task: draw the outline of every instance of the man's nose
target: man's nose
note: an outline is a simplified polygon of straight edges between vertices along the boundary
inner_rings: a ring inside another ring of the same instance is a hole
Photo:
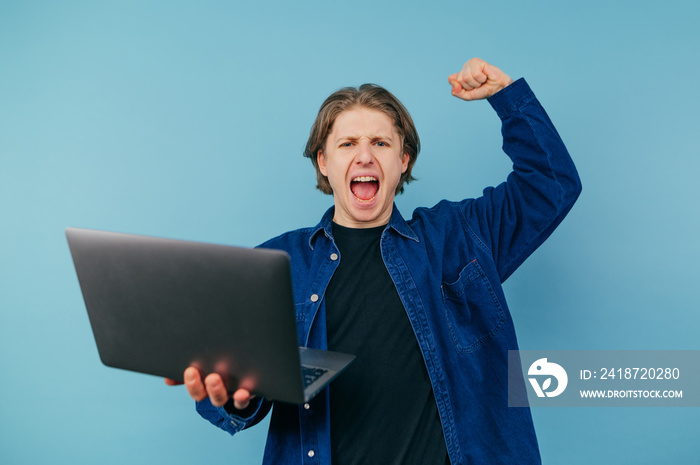
[[[372,163],[374,159],[373,153],[372,149],[373,149],[372,145],[369,140],[365,139],[361,139],[358,145],[358,151],[356,157],[356,162],[358,163],[365,164]]]

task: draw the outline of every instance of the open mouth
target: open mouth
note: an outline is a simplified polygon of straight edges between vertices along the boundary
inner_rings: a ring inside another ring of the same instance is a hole
[[[379,181],[374,176],[359,176],[351,180],[350,188],[355,197],[360,201],[364,202],[368,202],[374,199],[379,188]]]

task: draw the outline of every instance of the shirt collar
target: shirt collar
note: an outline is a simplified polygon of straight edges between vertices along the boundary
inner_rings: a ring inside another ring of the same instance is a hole
[[[385,231],[390,228],[406,238],[419,242],[419,238],[404,219],[394,203],[390,220]],[[320,221],[312,230],[309,240],[309,247],[313,250],[317,236],[322,232],[330,239],[333,240],[332,227],[332,220],[334,215],[335,207],[330,207],[324,214]]]

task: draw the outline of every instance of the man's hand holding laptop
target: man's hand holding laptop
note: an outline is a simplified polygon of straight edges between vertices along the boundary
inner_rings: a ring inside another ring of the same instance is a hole
[[[216,373],[212,373],[206,376],[203,381],[198,369],[194,367],[190,367],[185,370],[183,378],[186,387],[190,396],[197,402],[201,401],[209,397],[212,404],[216,407],[224,406],[228,402],[229,394],[225,385],[220,375]],[[237,389],[232,396],[235,409],[242,410],[249,406],[250,401],[253,397],[247,389]],[[165,383],[172,386],[182,384],[174,380],[165,378]]]

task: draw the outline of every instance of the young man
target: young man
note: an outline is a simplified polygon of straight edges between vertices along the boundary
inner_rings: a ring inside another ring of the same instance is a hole
[[[319,189],[333,195],[334,205],[314,228],[291,231],[262,245],[290,253],[300,345],[356,354],[355,363],[311,402],[302,406],[274,404],[264,462],[271,464],[320,464],[389,463],[404,464],[541,463],[529,409],[508,407],[507,353],[518,346],[501,284],[552,232],[572,206],[580,192],[580,182],[574,166],[555,128],[523,79],[515,82],[498,68],[474,58],[449,78],[453,95],[464,100],[488,99],[501,119],[505,151],[515,166],[506,183],[485,189],[482,197],[458,202],[443,201],[431,208],[418,208],[407,222],[395,207],[394,198],[412,178],[411,171],[421,145],[409,114],[395,97],[380,86],[366,85],[337,91],[325,101],[313,126],[305,154],[316,167]],[[240,388],[230,395],[219,376],[212,373],[203,380],[195,368],[185,371],[185,383],[202,416],[232,434],[257,423],[270,411],[272,404]]]

